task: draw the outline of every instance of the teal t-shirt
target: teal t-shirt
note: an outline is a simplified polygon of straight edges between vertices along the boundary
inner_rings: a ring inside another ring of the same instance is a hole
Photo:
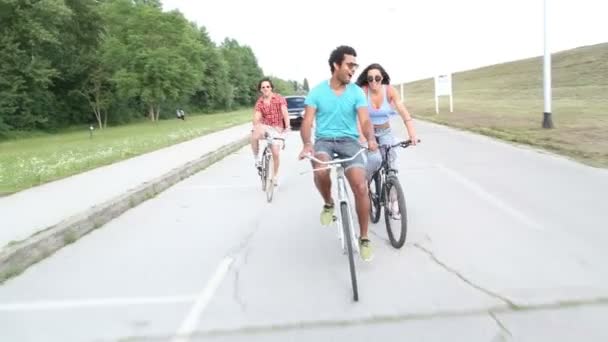
[[[305,101],[305,105],[316,108],[316,122],[315,139],[326,138],[334,138],[351,137],[356,139],[360,136],[357,127],[357,109],[361,107],[367,107],[367,100],[363,91],[360,87],[353,83],[347,84],[345,89],[342,94],[338,96],[331,88],[328,80],[322,82],[310,90]]]

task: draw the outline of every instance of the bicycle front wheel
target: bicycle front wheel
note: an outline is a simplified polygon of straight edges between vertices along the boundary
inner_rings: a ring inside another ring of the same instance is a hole
[[[384,200],[385,216],[385,220],[387,231],[391,245],[395,248],[401,248],[405,243],[407,232],[407,212],[405,199],[401,184],[396,176],[391,176],[387,178],[385,185],[385,196]],[[397,208],[395,208],[395,203],[397,204]]]
[[[267,170],[266,155],[265,150],[262,155],[260,167],[259,172],[261,183],[261,189],[262,191],[266,191],[266,176]]]
[[[266,163],[265,161],[266,166],[265,179],[265,189],[267,202],[271,202],[273,198],[274,187],[273,176],[274,165],[273,164],[273,159],[272,154],[268,153],[265,158],[266,158]]]
[[[358,301],[358,292],[356,272],[354,258],[353,244],[348,215],[349,211],[346,203],[341,203],[340,208],[341,212],[342,226],[349,262],[350,273],[353,292],[353,297],[354,301]]]
[[[370,218],[371,222],[375,224],[379,221],[381,213],[381,195],[380,174],[376,173],[368,185],[368,195],[370,202]]]

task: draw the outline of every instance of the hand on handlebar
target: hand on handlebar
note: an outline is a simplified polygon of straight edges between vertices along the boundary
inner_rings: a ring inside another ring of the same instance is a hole
[[[312,145],[304,145],[304,146],[298,158],[301,160],[305,158],[308,156],[313,154],[313,149]]]
[[[372,151],[376,151],[378,148],[378,144],[376,140],[374,139],[370,141],[368,141],[368,150],[374,152]]]
[[[402,147],[406,147],[416,145],[416,144],[421,142],[421,140],[414,137],[414,139],[409,139],[401,142],[394,146],[402,145],[400,146]]]

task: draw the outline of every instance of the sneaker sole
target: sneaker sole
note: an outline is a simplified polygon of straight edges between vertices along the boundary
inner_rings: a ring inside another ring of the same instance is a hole
[[[372,253],[372,256],[368,259],[364,259],[366,258],[361,257],[361,260],[365,262],[370,262],[374,259],[374,255]]]

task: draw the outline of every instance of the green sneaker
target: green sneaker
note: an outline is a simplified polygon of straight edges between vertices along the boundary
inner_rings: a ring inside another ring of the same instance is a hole
[[[320,215],[320,220],[322,225],[326,226],[331,224],[333,222],[334,216],[334,207],[333,205],[329,206],[328,205],[324,205],[322,211]]]
[[[373,253],[370,240],[366,238],[362,238],[364,239],[360,239],[359,243],[360,251],[361,258],[365,261],[370,262],[373,258]]]

